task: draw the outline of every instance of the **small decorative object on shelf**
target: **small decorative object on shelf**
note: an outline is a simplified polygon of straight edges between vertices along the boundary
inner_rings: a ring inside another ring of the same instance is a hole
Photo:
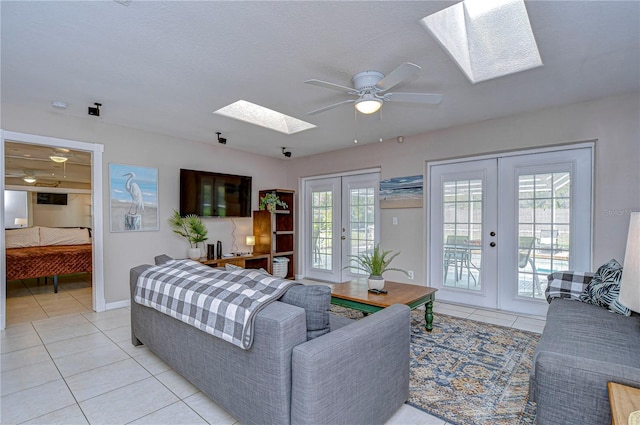
[[[364,252],[358,255],[350,255],[352,264],[344,267],[344,269],[353,268],[369,273],[368,282],[369,289],[381,291],[384,287],[385,280],[382,276],[383,273],[387,271],[399,271],[409,276],[405,270],[388,267],[392,260],[400,254],[400,251],[387,258],[393,251],[381,251],[379,244],[374,247],[372,254]]]
[[[174,210],[174,214],[167,220],[174,233],[178,234],[186,238],[190,245],[190,249],[188,251],[188,257],[191,259],[196,260],[200,258],[200,250],[198,244],[207,240],[207,235],[208,231],[199,216],[193,214],[181,217],[178,211]]]
[[[284,202],[280,200],[279,196],[274,193],[266,193],[265,196],[260,198],[259,210],[266,210],[272,213],[275,212],[277,206],[280,206],[285,209],[289,206]]]

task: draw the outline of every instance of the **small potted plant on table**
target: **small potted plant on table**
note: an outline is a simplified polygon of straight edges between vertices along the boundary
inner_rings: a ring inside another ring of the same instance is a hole
[[[374,248],[371,254],[365,252],[358,255],[350,255],[352,264],[344,268],[354,268],[358,270],[363,271],[369,274],[368,281],[369,289],[383,290],[385,281],[382,276],[385,271],[398,271],[408,275],[407,271],[397,268],[388,267],[393,259],[401,253],[399,252],[392,254],[392,251],[382,251],[378,243]]]
[[[174,214],[169,218],[168,222],[174,233],[176,233],[186,238],[190,245],[188,252],[188,256],[190,259],[197,260],[202,256],[198,244],[207,240],[207,235],[208,231],[200,217],[194,214],[187,215],[184,217],[180,216],[179,212],[174,210]]]

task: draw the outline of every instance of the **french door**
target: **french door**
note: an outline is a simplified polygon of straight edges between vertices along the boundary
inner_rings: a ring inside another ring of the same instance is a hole
[[[502,309],[527,314],[544,315],[547,305],[544,295],[548,273],[560,270],[590,270],[591,254],[591,197],[592,147],[587,147],[521,154],[435,165],[430,166],[429,275],[431,285],[439,289],[439,299],[482,307]]]
[[[349,267],[351,255],[355,255],[372,250],[379,238],[378,198],[379,172],[346,176],[314,179],[305,181],[305,204],[304,208],[305,220],[305,277],[332,282],[343,282],[362,276],[360,272]]]

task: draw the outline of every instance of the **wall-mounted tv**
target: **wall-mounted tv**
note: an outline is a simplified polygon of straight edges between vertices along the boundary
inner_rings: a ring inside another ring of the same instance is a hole
[[[68,201],[68,195],[65,193],[47,193],[37,192],[37,204],[44,204],[63,205],[67,205]]]
[[[193,170],[180,169],[180,216],[195,214],[202,217],[251,217],[251,205],[252,177]]]

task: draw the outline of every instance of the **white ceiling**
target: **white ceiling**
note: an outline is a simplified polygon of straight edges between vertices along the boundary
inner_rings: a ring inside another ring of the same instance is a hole
[[[207,143],[216,143],[216,130],[228,139],[227,147],[281,158],[281,146],[287,146],[298,157],[352,146],[355,136],[363,144],[527,111],[586,100],[640,89],[640,1],[526,1],[526,5],[544,66],[524,72],[473,85],[421,25],[419,19],[455,3],[435,1],[344,1],[258,2],[232,1],[169,2],[133,0],[128,7],[112,1],[2,1],[1,52],[2,104],[14,104],[136,128]],[[416,79],[395,87],[393,91],[442,93],[445,97],[440,105],[384,104],[381,114],[356,116],[350,103],[311,117],[306,112],[350,98],[339,92],[305,84],[305,80],[314,78],[349,86],[352,74],[371,69],[387,74],[405,60],[422,66],[422,72]],[[241,98],[318,125],[315,129],[289,136],[211,113]],[[101,118],[87,116],[87,107],[98,101],[103,104]],[[66,111],[54,111],[51,101],[63,100],[70,105]]]

